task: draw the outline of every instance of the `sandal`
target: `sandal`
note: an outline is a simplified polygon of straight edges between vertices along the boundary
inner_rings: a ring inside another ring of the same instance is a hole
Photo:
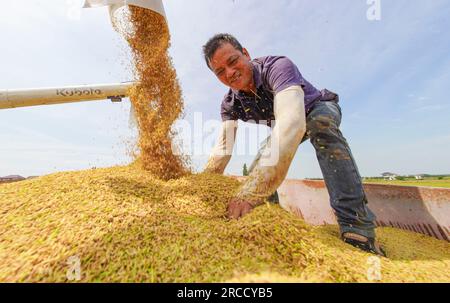
[[[375,254],[380,256],[387,257],[386,253],[382,247],[375,241],[375,238],[369,238],[355,233],[347,232],[343,234],[342,235],[342,240],[346,243],[347,243],[364,251]]]

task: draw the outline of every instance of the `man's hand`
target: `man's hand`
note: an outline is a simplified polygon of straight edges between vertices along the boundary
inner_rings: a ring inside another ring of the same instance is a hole
[[[257,203],[248,201],[237,198],[232,198],[229,203],[228,206],[227,210],[228,214],[228,218],[233,219],[238,219],[243,216],[252,211],[252,209],[260,203]]]

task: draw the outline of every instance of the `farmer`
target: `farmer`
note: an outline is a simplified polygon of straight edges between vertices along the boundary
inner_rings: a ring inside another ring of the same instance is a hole
[[[268,197],[273,195],[286,176],[299,144],[309,139],[314,147],[330,197],[331,205],[336,215],[343,241],[368,252],[384,256],[384,252],[375,241],[375,216],[367,206],[367,200],[358,170],[347,142],[339,129],[341,117],[338,95],[326,90],[319,91],[302,76],[297,66],[285,56],[268,56],[252,60],[248,52],[231,34],[217,34],[202,47],[207,66],[223,84],[230,88],[223,100],[221,106],[222,129],[217,143],[206,165],[205,172],[223,173],[230,159],[235,139],[238,119],[247,122],[262,123],[272,128],[272,133],[263,144],[255,160],[249,169],[249,176],[242,186],[238,194],[228,203],[228,217],[236,219],[248,213],[255,207],[263,203]]]

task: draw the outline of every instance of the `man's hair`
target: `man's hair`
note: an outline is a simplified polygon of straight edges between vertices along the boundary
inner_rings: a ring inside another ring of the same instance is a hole
[[[208,41],[203,47],[203,51],[204,57],[207,65],[211,70],[210,62],[212,58],[212,57],[219,47],[226,43],[230,43],[233,47],[241,52],[243,52],[243,48],[239,41],[233,36],[229,34],[225,33],[220,33],[222,34],[217,34],[208,40]]]

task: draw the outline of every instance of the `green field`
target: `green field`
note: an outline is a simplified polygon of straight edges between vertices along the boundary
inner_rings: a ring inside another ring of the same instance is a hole
[[[417,180],[413,178],[404,178],[404,180],[392,180],[394,181],[385,180],[377,178],[376,179],[372,178],[366,178],[364,179],[364,183],[386,184],[395,185],[412,186],[433,187],[446,188],[450,188],[450,177],[444,177],[444,178],[440,180],[436,178],[425,178],[422,180]]]

